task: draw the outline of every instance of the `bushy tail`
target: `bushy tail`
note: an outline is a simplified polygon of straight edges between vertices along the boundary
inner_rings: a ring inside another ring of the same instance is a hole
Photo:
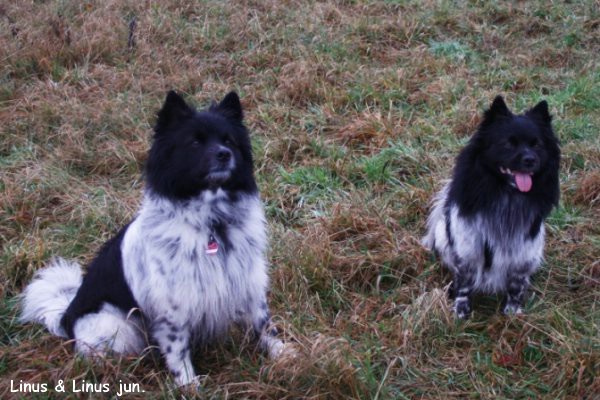
[[[51,333],[58,336],[67,337],[60,324],[61,319],[69,305],[75,296],[82,282],[82,271],[80,265],[75,262],[71,262],[58,258],[51,261],[50,265],[37,272],[32,281],[22,294],[22,312],[20,318],[21,322],[36,322],[44,324]]]
[[[439,224],[443,224],[445,227],[445,221],[444,208],[448,197],[450,186],[450,182],[445,180],[443,188],[438,191],[432,200],[431,205],[431,211],[427,221],[427,230],[426,235],[422,238],[421,243],[423,246],[429,250],[434,251],[436,247],[436,240],[438,235]]]
[[[62,318],[82,283],[82,270],[79,264],[59,258],[52,260],[50,265],[38,271],[21,296],[22,310],[20,318],[21,322],[36,322],[45,325],[52,334],[62,337],[67,338],[68,336],[60,324]],[[101,355],[110,350],[120,353],[140,353],[145,346],[147,341],[143,333],[143,324],[140,317],[130,315],[109,304],[104,304],[98,312],[89,313],[78,319],[74,327],[75,349],[82,354],[93,356]]]

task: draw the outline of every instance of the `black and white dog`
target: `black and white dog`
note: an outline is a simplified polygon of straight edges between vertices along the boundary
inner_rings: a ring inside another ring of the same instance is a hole
[[[460,318],[468,318],[471,312],[471,296],[473,292],[494,293],[506,293],[504,313],[522,313],[522,307],[531,276],[541,264],[544,244],[544,229],[543,222],[559,199],[559,172],[560,150],[552,128],[547,104],[544,100],[522,115],[515,115],[510,112],[501,96],[497,96],[477,130],[457,159],[452,179],[438,194],[428,221],[428,231],[423,240],[424,245],[437,253],[453,274],[452,291],[455,313]]]
[[[271,328],[267,300],[268,280],[265,254],[267,243],[265,219],[253,173],[253,163],[248,132],[244,125],[241,103],[236,93],[231,92],[219,103],[198,113],[172,90],[158,114],[153,141],[146,166],[146,186],[141,207],[136,217],[101,249],[83,277],[79,264],[57,259],[39,272],[23,293],[22,321],[43,322],[53,334],[74,339],[76,349],[85,354],[102,354],[107,351],[138,353],[147,345],[147,338],[158,346],[177,383],[182,386],[196,381],[190,350],[194,343],[205,343],[226,333],[233,322],[254,333],[260,347],[273,357],[279,356],[284,347]]]

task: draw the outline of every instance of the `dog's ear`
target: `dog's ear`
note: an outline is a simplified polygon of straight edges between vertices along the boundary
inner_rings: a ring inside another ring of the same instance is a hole
[[[193,115],[194,111],[185,101],[182,97],[172,90],[167,94],[164,104],[158,113],[158,117],[155,129],[157,133],[161,132],[177,120],[188,118],[189,116]]]
[[[549,112],[547,101],[543,100],[536,105],[526,113],[526,115],[536,119],[541,122],[545,124],[550,124],[552,118]]]
[[[214,110],[220,113],[226,117],[235,121],[240,122],[243,120],[243,112],[241,103],[239,97],[235,91],[232,91],[226,95],[220,103],[213,107],[213,111]]]
[[[508,108],[502,96],[498,95],[494,100],[492,104],[489,109],[485,111],[484,119],[484,123],[489,123],[499,118],[512,116],[511,112]]]

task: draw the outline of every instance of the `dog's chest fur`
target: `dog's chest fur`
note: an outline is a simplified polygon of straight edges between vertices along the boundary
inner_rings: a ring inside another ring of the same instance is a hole
[[[510,197],[498,198],[496,204],[492,207],[469,217],[462,216],[456,203],[448,200],[448,183],[437,197],[428,222],[429,230],[424,242],[427,247],[434,248],[454,273],[474,274],[474,287],[484,292],[501,292],[505,290],[508,278],[513,274],[531,275],[538,268],[542,261],[544,241],[544,228],[540,221],[536,222],[535,215],[531,215],[525,205]],[[531,229],[535,224],[540,224],[537,229]]]
[[[461,263],[454,262],[453,265],[460,265],[464,262],[477,267],[476,272],[475,286],[486,292],[504,291],[507,280],[512,273],[531,275],[541,264],[544,239],[543,225],[534,237],[528,237],[530,223],[526,225],[510,220],[511,216],[507,211],[504,215],[504,219],[491,217],[485,214],[476,215],[471,218],[463,218],[459,216],[458,207],[454,206],[450,210],[450,226],[451,236],[454,243],[452,256],[461,258]]]
[[[206,191],[196,198],[185,202],[172,202],[146,193],[140,213],[128,228],[122,244],[123,264],[125,278],[135,298],[143,312],[151,321],[164,317],[177,326],[187,326],[200,339],[209,339],[224,332],[232,322],[247,314],[251,306],[264,296],[268,283],[264,254],[266,246],[265,219],[258,196],[242,196],[232,201],[220,188],[217,192]],[[219,247],[215,254],[207,254],[208,245],[214,239]]]

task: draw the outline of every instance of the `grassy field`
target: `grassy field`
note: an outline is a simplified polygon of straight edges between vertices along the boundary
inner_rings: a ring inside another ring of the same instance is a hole
[[[197,353],[194,363],[202,376],[201,398],[414,399],[599,399],[600,393],[600,6],[597,1],[552,2],[420,1],[170,1],[166,2],[44,0],[0,3],[0,398],[112,397],[116,392],[97,394],[52,391],[57,381],[107,383],[115,389],[120,381],[140,384],[146,394],[127,394],[123,398],[180,398],[194,395],[173,389],[161,359],[151,352],[140,358],[111,358],[94,362],[74,357],[71,346],[36,325],[20,325],[16,297],[38,269],[56,254],[88,263],[99,246],[135,214],[142,190],[141,174],[155,116],[168,89],[175,88],[199,108],[235,89],[241,95],[256,154],[256,173],[269,220],[272,287],[269,304],[285,338],[296,341],[299,357],[272,362],[235,339]],[[451,279],[420,245],[430,198],[449,173],[455,156],[474,130],[482,112],[497,94],[503,94],[512,110],[520,112],[546,98],[562,145],[561,204],[547,222],[546,264],[536,276],[524,317],[502,317],[497,297],[482,297],[470,322],[455,322],[444,293]],[[9,391],[11,382],[47,383],[51,392],[30,396]]]

